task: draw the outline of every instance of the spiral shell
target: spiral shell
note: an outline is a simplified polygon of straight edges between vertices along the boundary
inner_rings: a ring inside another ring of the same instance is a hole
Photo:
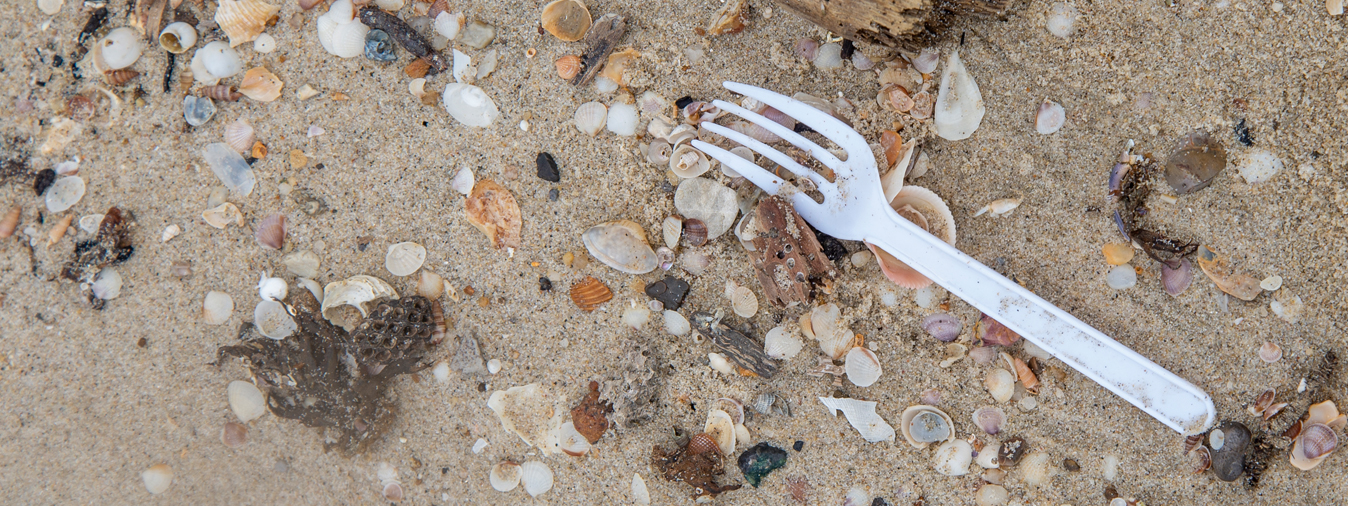
[[[119,86],[124,84],[139,76],[141,74],[135,70],[127,69],[119,69],[117,70],[110,70],[105,72],[105,79],[111,86]]]
[[[559,58],[555,61],[555,65],[558,76],[563,80],[569,81],[575,77],[581,70],[583,65],[581,57],[574,55],[566,55]]]
[[[607,112],[607,108],[602,104],[598,102],[587,102],[579,107],[576,111],[574,117],[574,124],[581,132],[592,137],[596,135],[604,126],[606,122]]]
[[[211,86],[206,86],[198,90],[198,95],[216,100],[234,102],[245,96],[241,93],[237,92],[233,86],[225,85],[215,85]]]
[[[278,250],[282,248],[286,234],[286,219],[284,214],[278,213],[266,217],[259,222],[255,232],[255,237],[258,243],[265,248],[274,250]]]
[[[165,27],[158,36],[159,43],[163,49],[171,53],[180,54],[194,46],[198,38],[198,34],[193,26],[185,22],[173,22]]]
[[[11,210],[6,213],[3,219],[0,219],[0,239],[7,239],[13,235],[18,226],[22,210],[21,206],[14,206]]]
[[[704,222],[694,218],[685,219],[683,224],[684,232],[684,236],[692,246],[701,246],[707,243],[708,235],[708,231]]]
[[[680,177],[685,179],[697,177],[708,171],[710,167],[710,162],[702,152],[688,145],[682,145],[675,149],[672,155],[669,159],[669,166],[670,170]]]
[[[231,47],[253,40],[266,29],[267,22],[280,10],[279,6],[269,4],[262,0],[220,0],[214,19],[221,29],[229,38]]]
[[[589,312],[593,311],[606,302],[612,299],[613,295],[609,288],[600,281],[591,276],[587,276],[586,278],[572,285],[570,292],[570,296],[572,300],[582,311]]]
[[[848,380],[858,387],[868,387],[875,383],[883,372],[881,365],[874,353],[863,347],[855,347],[847,352],[844,366]]]
[[[252,147],[255,140],[255,130],[243,119],[239,119],[227,125],[224,133],[225,143],[238,152],[246,152]]]

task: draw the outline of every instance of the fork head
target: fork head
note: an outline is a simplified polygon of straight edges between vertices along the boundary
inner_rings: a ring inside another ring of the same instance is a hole
[[[815,228],[837,238],[848,240],[864,240],[865,223],[875,218],[875,213],[891,211],[884,198],[875,157],[864,137],[840,120],[804,102],[758,87],[728,81],[722,84],[728,89],[754,99],[791,117],[838,145],[846,154],[846,159],[840,159],[828,150],[794,131],[761,115],[734,104],[719,100],[713,102],[720,110],[732,113],[771,132],[785,141],[811,154],[818,162],[832,170],[835,176],[833,181],[802,165],[787,155],[744,134],[710,122],[701,125],[708,130],[747,147],[786,169],[798,178],[809,179],[823,197],[823,203],[816,202],[799,188],[751,162],[716,146],[697,140],[692,141],[693,146],[726,165],[770,194],[789,198],[800,215]]]

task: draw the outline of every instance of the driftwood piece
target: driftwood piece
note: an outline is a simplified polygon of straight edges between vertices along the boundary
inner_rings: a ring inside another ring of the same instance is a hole
[[[892,47],[905,47],[926,35],[941,32],[956,16],[964,14],[1002,14],[1010,4],[1010,0],[833,0],[826,2],[806,0],[777,0],[778,4],[798,15],[832,32],[850,40]]]
[[[821,250],[820,243],[804,221],[794,210],[789,202],[779,196],[771,196],[761,200],[756,211],[757,236],[752,240],[759,254],[754,259],[754,265],[768,301],[781,308],[800,303],[809,303],[812,278],[833,277],[837,274],[831,263]]]
[[[588,48],[583,57],[583,71],[571,80],[571,85],[582,86],[590,82],[599,72],[607,61],[608,57],[616,48],[619,42],[625,34],[627,29],[625,16],[610,13],[603,16],[593,24],[586,38]]]
[[[704,312],[694,313],[693,323],[697,331],[710,339],[717,349],[726,355],[728,359],[741,369],[741,374],[755,376],[767,379],[771,378],[778,368],[766,354],[761,344],[721,323],[719,315],[714,316]]]

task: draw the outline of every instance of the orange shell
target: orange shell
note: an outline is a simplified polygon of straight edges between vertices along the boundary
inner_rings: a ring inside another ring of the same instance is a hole
[[[687,446],[687,453],[691,455],[697,455],[710,452],[721,453],[717,443],[712,437],[705,433],[699,433],[691,438]]]
[[[486,235],[493,247],[499,249],[507,247],[519,248],[521,244],[522,217],[520,209],[516,201],[507,189],[488,179],[483,179],[476,184],[469,198],[464,201],[468,221]]]
[[[1022,383],[1027,391],[1033,394],[1038,394],[1039,381],[1028,365],[1022,359],[1013,357],[1013,363],[1016,370],[1017,377]]]
[[[555,63],[557,72],[560,78],[568,81],[572,79],[579,73],[582,68],[582,60],[580,56],[574,55],[566,55],[557,59]]]
[[[7,239],[13,235],[19,223],[22,208],[19,206],[14,206],[0,221],[0,239]]]
[[[606,302],[612,299],[613,295],[609,288],[600,281],[588,275],[586,278],[572,285],[570,295],[573,301],[582,311],[589,312],[593,311]]]
[[[110,85],[119,86],[139,76],[139,72],[129,69],[118,69],[105,72],[105,78]]]

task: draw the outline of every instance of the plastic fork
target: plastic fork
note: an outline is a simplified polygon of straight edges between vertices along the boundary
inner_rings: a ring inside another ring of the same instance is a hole
[[[777,93],[741,83],[724,82],[725,88],[756,100],[790,116],[837,144],[848,156],[843,161],[823,147],[788,128],[737,105],[716,99],[712,105],[757,124],[808,153],[836,174],[832,182],[771,147],[748,136],[708,121],[701,125],[708,130],[750,148],[800,178],[808,179],[824,197],[820,204],[791,183],[745,159],[716,146],[695,139],[693,146],[723,163],[768,193],[791,199],[796,211],[816,229],[840,239],[865,241],[884,250],[949,291],[1179,433],[1185,435],[1201,433],[1214,423],[1216,412],[1211,398],[1201,389],[1123,345],[899,216],[885,200],[874,155],[863,137],[840,120],[805,103]]]

